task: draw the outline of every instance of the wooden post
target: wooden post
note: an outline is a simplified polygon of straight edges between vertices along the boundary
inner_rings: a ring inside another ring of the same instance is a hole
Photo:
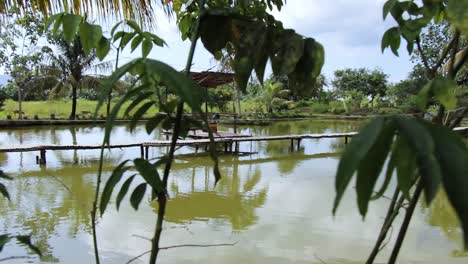
[[[40,164],[40,161],[39,156],[36,156],[36,164]]]
[[[149,158],[149,146],[145,146],[145,159],[148,160]]]
[[[228,143],[226,142],[224,142],[224,152],[226,153],[228,150]]]
[[[297,144],[297,149],[299,152],[300,148],[301,139],[298,139]]]
[[[290,142],[290,146],[291,152],[294,152],[294,139],[291,139]]]
[[[197,143],[195,146],[195,153],[198,153],[199,146]]]
[[[46,164],[46,152],[45,148],[42,148],[40,151],[40,164]]]
[[[237,134],[237,115],[238,114],[234,113],[234,133]]]
[[[345,144],[348,144],[348,136],[345,136]]]
[[[141,157],[143,160],[145,156],[144,155],[145,153],[143,144],[139,146],[141,147],[140,148]]]

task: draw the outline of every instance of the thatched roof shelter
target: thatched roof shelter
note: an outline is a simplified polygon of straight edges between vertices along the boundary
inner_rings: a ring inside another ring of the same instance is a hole
[[[191,72],[191,74],[192,80],[199,84],[200,86],[208,88],[215,88],[215,87],[234,82],[234,74],[232,73],[215,72],[209,71],[206,71],[202,72]]]

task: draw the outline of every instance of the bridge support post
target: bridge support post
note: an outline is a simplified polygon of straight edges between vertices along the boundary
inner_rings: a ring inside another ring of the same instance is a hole
[[[143,144],[141,145],[140,146],[140,151],[141,157],[143,160],[145,156],[144,155],[145,153]]]
[[[348,136],[345,136],[345,144],[348,144]]]
[[[45,148],[42,148],[40,151],[40,160],[39,160],[41,165],[45,165],[46,163],[46,152]]]
[[[297,151],[301,150],[300,149],[300,147],[301,139],[298,139],[297,144]]]
[[[294,139],[291,139],[290,142],[290,146],[291,152],[294,152]]]
[[[144,152],[145,156],[145,159],[148,160],[149,158],[149,146],[145,146],[145,152],[144,150],[145,154]]]

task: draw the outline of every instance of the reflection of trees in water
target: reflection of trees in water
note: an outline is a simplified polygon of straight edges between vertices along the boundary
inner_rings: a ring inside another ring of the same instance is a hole
[[[240,230],[252,225],[257,221],[256,209],[264,205],[266,199],[267,187],[257,187],[261,179],[261,172],[258,168],[252,169],[254,165],[249,165],[249,171],[244,175],[239,172],[239,157],[233,157],[231,162],[221,167],[221,171],[223,178],[218,184],[214,190],[211,190],[214,182],[210,181],[211,173],[211,166],[199,167],[196,174],[194,171],[186,170],[191,176],[190,192],[179,192],[177,178],[174,179],[171,185],[171,199],[169,200],[165,220],[170,222],[179,223],[185,223],[195,220],[207,221],[211,219],[225,219],[230,222],[234,230]],[[202,190],[195,188],[195,181],[199,182],[202,180],[200,176],[204,177],[204,187]],[[157,210],[157,204],[153,203],[154,210]],[[207,159],[204,164],[210,164]]]
[[[20,226],[21,229],[32,234],[35,244],[39,246],[43,254],[42,261],[58,262],[58,258],[53,257],[49,239],[54,235],[59,236],[62,231],[57,229],[64,226],[68,227],[68,235],[75,236],[81,231],[90,232],[90,212],[94,194],[94,177],[86,177],[87,174],[94,174],[97,170],[97,165],[89,167],[67,166],[57,170],[51,170],[31,171],[21,175],[14,176],[15,180],[10,182],[8,187],[12,195],[12,201],[11,206],[7,206],[7,202],[0,200],[0,214],[3,215],[3,229],[8,229],[15,226]],[[110,170],[113,166],[107,164],[106,169]],[[14,209],[14,213],[10,212]]]
[[[442,189],[431,203],[431,204],[427,209],[424,202],[420,203],[423,211],[427,211],[427,220],[430,225],[438,227],[442,230],[446,237],[460,245],[462,244],[462,232],[460,227],[460,223],[456,214],[447,197],[446,193]]]

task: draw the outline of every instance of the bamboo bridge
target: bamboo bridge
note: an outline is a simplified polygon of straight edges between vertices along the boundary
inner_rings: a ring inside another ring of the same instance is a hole
[[[216,134],[214,139],[215,145],[224,145],[224,152],[229,152],[238,153],[240,144],[242,142],[275,141],[290,141],[290,150],[294,151],[299,148],[302,140],[309,139],[336,138],[344,138],[347,145],[348,139],[358,134],[358,132],[338,133],[316,134],[281,135],[277,136],[249,136],[225,132],[221,132]],[[0,146],[0,153],[11,152],[31,152],[38,151],[40,155],[35,157],[38,164],[46,164],[46,151],[51,150],[90,150],[101,149],[102,145],[36,145],[34,146]],[[124,144],[113,144],[105,146],[106,149],[140,148],[141,157],[148,159],[149,148],[154,147],[167,147],[171,145],[171,139],[147,142]],[[194,147],[197,152],[199,147],[208,148],[211,140],[204,135],[199,133],[195,139],[178,140],[175,146],[187,146]],[[463,135],[463,137],[468,137],[468,127],[458,127],[453,130]]]

